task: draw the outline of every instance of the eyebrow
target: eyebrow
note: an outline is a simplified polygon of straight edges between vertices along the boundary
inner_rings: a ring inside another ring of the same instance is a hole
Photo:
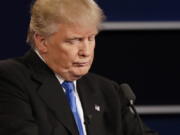
[[[72,40],[83,39],[83,37],[69,37],[71,38],[67,38],[67,40]]]
[[[68,38],[67,36],[67,40],[79,40],[80,38],[80,40],[84,38],[82,35],[82,37],[77,35],[77,36],[70,37]],[[97,32],[90,35],[91,36],[95,36],[99,33]]]

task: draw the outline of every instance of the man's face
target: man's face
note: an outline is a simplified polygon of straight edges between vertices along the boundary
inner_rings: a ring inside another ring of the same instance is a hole
[[[89,70],[92,64],[94,55],[95,43],[95,37],[97,34],[97,29],[95,26],[91,27],[84,27],[61,24],[60,23],[58,32],[55,33],[46,39],[46,42],[44,42],[45,49],[43,51],[39,50],[42,56],[45,60],[47,64],[54,72],[58,74],[66,80],[72,81],[78,79],[82,76],[86,74]]]

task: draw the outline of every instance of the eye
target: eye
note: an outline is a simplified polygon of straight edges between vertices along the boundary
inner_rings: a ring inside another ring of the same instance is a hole
[[[79,38],[73,38],[75,39],[70,39],[66,40],[67,43],[73,45],[77,44],[82,40]]]
[[[87,39],[90,41],[94,41],[95,39],[95,35],[91,36]]]

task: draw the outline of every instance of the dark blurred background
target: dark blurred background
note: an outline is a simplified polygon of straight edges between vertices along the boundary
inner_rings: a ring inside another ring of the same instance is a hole
[[[179,93],[180,87],[179,83],[180,71],[180,60],[179,62],[180,55],[179,51],[180,37],[180,1],[176,0],[153,0],[149,1],[139,0],[113,0],[109,1],[105,0],[97,0],[100,6],[104,9],[107,19],[105,23],[108,29],[105,26],[96,38],[97,43],[94,63],[91,71],[109,78],[119,83],[129,83],[135,93],[137,98],[136,102],[137,108],[143,106],[142,110],[140,113],[146,124],[157,131],[162,135],[179,135],[180,133],[179,129],[180,125],[180,102]],[[29,49],[29,46],[25,43],[29,21],[29,11],[32,0],[19,0],[17,1],[2,1],[0,8],[0,13],[1,19],[0,23],[1,29],[0,35],[1,39],[0,52],[0,59],[4,59],[21,56]],[[142,28],[141,25],[134,27],[137,23],[145,24],[149,23],[154,25],[147,25]],[[126,23],[126,22],[130,23],[130,29],[128,26],[122,27],[121,23]],[[151,109],[151,111],[144,113],[148,107],[154,107],[155,105],[156,109]],[[117,24],[115,28],[112,23],[112,22]]]

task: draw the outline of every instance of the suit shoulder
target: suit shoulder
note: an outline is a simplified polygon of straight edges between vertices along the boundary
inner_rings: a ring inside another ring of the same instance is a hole
[[[108,82],[111,83],[116,83],[114,81],[104,76],[97,74],[90,72],[92,73],[89,73],[85,76],[88,78],[98,81]]]
[[[0,92],[3,94],[8,95],[13,98],[18,98],[23,100],[26,101],[28,100],[28,97],[26,93],[26,88],[25,83],[27,79],[27,74],[25,70],[27,70],[25,65],[17,59],[9,59],[1,61],[0,62]]]
[[[114,81],[106,77],[93,73],[89,73],[84,77],[91,82],[98,84],[107,86],[108,85],[115,86],[113,87],[118,87],[118,84]]]
[[[27,69],[25,65],[21,62],[20,58],[16,58],[12,59],[9,59],[0,61],[0,75],[1,79],[4,78],[4,79],[7,78],[15,80],[17,80],[26,75],[24,74],[27,74]]]
[[[126,105],[128,102],[123,91],[120,87],[120,85],[116,82],[112,80],[107,78],[93,73],[89,73],[88,75],[87,73],[87,77],[93,86],[93,84],[97,86],[98,86],[98,88],[102,90],[103,94],[104,92],[106,96],[107,95],[112,98],[120,100],[121,104]]]
[[[25,69],[26,68],[24,64],[21,62],[21,58],[11,58],[13,59],[1,60],[0,63],[0,71],[6,71],[10,72],[16,70],[17,73],[17,70],[22,70],[24,68]]]

